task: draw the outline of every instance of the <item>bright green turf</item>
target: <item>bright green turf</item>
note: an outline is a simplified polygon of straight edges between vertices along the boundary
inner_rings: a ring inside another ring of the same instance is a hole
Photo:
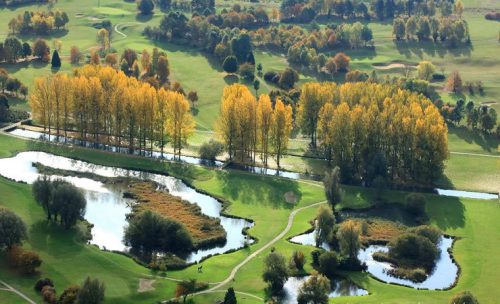
[[[282,198],[286,191],[293,191],[301,197],[299,207],[324,200],[320,184],[313,182],[297,182],[253,175],[232,171],[212,171],[199,167],[188,166],[180,170],[176,164],[165,164],[161,167],[154,161],[115,154],[111,160],[108,154],[97,151],[78,148],[56,148],[52,152],[63,155],[75,155],[79,158],[102,164],[149,169],[163,169],[192,181],[199,188],[232,202],[227,212],[255,219],[257,225],[250,231],[260,242],[246,250],[212,258],[204,262],[204,273],[197,274],[194,266],[179,272],[169,272],[170,276],[181,278],[195,277],[201,280],[214,281],[223,279],[232,267],[257,248],[272,238],[284,228],[290,209]],[[332,303],[417,303],[425,298],[426,303],[443,303],[456,291],[465,289],[472,290],[484,304],[496,297],[493,286],[496,275],[495,270],[500,264],[498,256],[493,253],[498,244],[498,218],[500,210],[494,201],[463,200],[428,195],[430,202],[427,207],[432,222],[446,232],[464,238],[457,242],[454,253],[463,270],[458,287],[448,292],[420,291],[380,283],[365,274],[355,273],[347,274],[355,281],[371,292],[371,297],[333,299]],[[91,274],[104,280],[108,287],[108,298],[110,302],[145,303],[171,297],[175,285],[159,279],[156,284],[157,291],[140,295],[136,291],[138,279],[150,272],[125,257],[115,254],[103,252],[91,246],[82,245],[74,241],[74,234],[46,224],[41,208],[32,201],[29,186],[0,179],[1,205],[16,211],[30,226],[30,239],[26,246],[40,252],[44,262],[41,275],[53,278],[60,287],[83,280],[85,275]],[[233,284],[237,290],[264,296],[263,283],[260,278],[263,255],[259,255],[239,271]],[[341,207],[367,207],[372,195],[364,189],[346,186],[346,197]],[[38,299],[32,290],[32,285],[37,278],[22,278],[1,267],[0,278],[7,280],[33,298]],[[297,234],[309,228],[308,222],[314,215],[316,208],[310,208],[298,214],[287,237]],[[0,136],[0,151],[4,157],[26,146],[24,141]],[[299,249],[309,254],[312,248],[295,245],[283,240],[276,244],[276,249],[288,255],[294,250]],[[390,202],[401,202],[404,192],[390,192],[385,195]],[[202,304],[209,299],[221,298],[219,294],[203,296]],[[254,299],[241,299],[243,303],[256,303]]]

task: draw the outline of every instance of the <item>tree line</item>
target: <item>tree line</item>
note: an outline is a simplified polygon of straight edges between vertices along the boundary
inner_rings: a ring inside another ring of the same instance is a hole
[[[251,93],[247,87],[241,84],[235,84],[225,88],[223,94],[220,109],[219,117],[216,123],[216,130],[219,137],[224,144],[231,160],[238,155],[243,162],[247,158],[255,162],[256,155],[260,153],[261,158],[264,164],[267,165],[269,156],[272,155],[276,156],[277,164],[279,168],[281,158],[287,149],[289,136],[292,130],[292,107],[283,103],[279,98],[273,103],[268,95],[262,94],[258,99]]]
[[[443,16],[449,16],[454,12],[461,16],[464,10],[463,3],[459,0],[453,3],[453,1],[443,0],[420,1],[416,0],[370,0],[368,7],[366,2],[362,1],[344,0],[310,0],[306,1],[298,0],[286,0],[281,2],[280,11],[280,16],[281,22],[291,22],[308,23],[316,19],[326,19],[336,18],[341,20],[350,19],[363,19],[367,20],[374,19],[382,20],[389,19],[400,16],[411,16],[415,15],[426,16],[433,16],[438,13]]]
[[[417,39],[420,41],[426,41],[431,40],[435,42],[446,42],[451,47],[455,47],[460,43],[468,43],[470,40],[470,36],[467,22],[465,20],[447,17],[411,16],[407,18],[396,18],[393,22],[393,35],[396,40],[412,40]]]
[[[37,78],[29,98],[34,117],[51,134],[54,130],[57,137],[63,134],[68,137],[68,131],[74,130],[78,138],[98,143],[103,143],[121,146],[127,146],[131,149],[148,149],[152,151],[154,145],[161,147],[161,153],[169,140],[176,154],[181,154],[181,150],[194,128],[194,124],[189,103],[181,93],[162,88],[157,89],[148,83],[140,81],[133,77],[128,77],[122,72],[109,67],[104,67],[97,65],[87,65],[75,70],[72,76],[63,73]]]
[[[441,176],[447,156],[447,127],[438,109],[424,96],[388,84],[362,83],[358,82],[339,85],[332,83],[308,83],[303,86],[298,105],[298,123],[303,133],[310,136],[312,148],[318,147],[326,159],[341,167],[343,181],[363,181],[370,183],[378,176],[393,182],[415,182],[427,184]]]
[[[69,22],[69,18],[66,12],[57,10],[48,12],[36,11],[37,12],[30,11],[26,11],[22,14],[19,14],[18,16],[11,19],[8,24],[9,28],[13,34],[26,34],[34,32],[39,35],[46,35],[51,33],[55,29],[59,29],[64,28],[67,23]]]

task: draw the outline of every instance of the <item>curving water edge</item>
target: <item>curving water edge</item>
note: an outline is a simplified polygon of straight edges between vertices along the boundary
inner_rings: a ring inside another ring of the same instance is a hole
[[[447,289],[453,287],[459,275],[459,266],[454,262],[450,252],[453,245],[453,238],[445,236],[442,236],[439,242],[438,246],[440,253],[433,270],[428,276],[425,281],[418,283],[405,279],[397,278],[387,273],[388,270],[393,269],[393,267],[390,263],[377,261],[373,259],[373,254],[379,251],[388,252],[389,248],[386,246],[376,245],[372,245],[360,250],[357,257],[368,266],[367,271],[376,278],[384,282],[396,284],[420,289],[439,290]]]
[[[367,290],[361,288],[350,280],[342,278],[333,278],[335,279],[330,279],[331,289],[327,296],[330,298],[350,296],[361,296],[369,294]],[[285,304],[297,304],[298,291],[301,286],[310,276],[305,276],[303,277],[292,277],[288,278],[283,287],[284,295],[280,302],[280,303]]]
[[[358,254],[358,259],[367,265],[367,271],[373,276],[379,280],[386,283],[392,283],[414,288],[422,289],[439,290],[448,289],[454,286],[458,278],[459,272],[459,267],[454,261],[450,253],[452,248],[454,239],[452,237],[442,236],[438,244],[440,254],[436,262],[434,270],[430,273],[425,281],[417,283],[410,280],[397,278],[387,273],[387,271],[394,268],[390,263],[377,261],[373,259],[373,254],[379,251],[388,252],[389,248],[383,245],[371,245],[366,248],[361,249]],[[317,229],[292,237],[288,241],[303,245],[313,246],[317,247],[316,240]],[[320,247],[326,250],[331,250],[327,243],[322,243]]]
[[[207,257],[242,248],[246,244],[251,244],[254,240],[244,235],[243,230],[253,226],[253,223],[244,219],[227,217],[221,214],[223,207],[219,201],[209,195],[203,194],[188,186],[178,179],[174,177],[134,170],[104,166],[42,152],[29,151],[20,153],[13,157],[0,159],[0,175],[19,182],[33,183],[40,175],[32,163],[39,163],[50,168],[90,173],[105,177],[129,177],[153,181],[165,187],[172,195],[180,197],[184,200],[198,205],[202,213],[212,217],[219,218],[227,236],[227,241],[225,245],[206,249],[200,249],[190,254],[186,259],[187,263],[197,262]],[[124,230],[127,224],[126,215],[131,212],[131,206],[132,200],[123,198],[123,188],[115,185],[109,185],[87,178],[68,176],[61,176],[51,175],[51,178],[61,178],[75,185],[83,191],[87,200],[87,207],[85,219],[94,225],[92,232],[93,238],[92,243],[108,250],[126,251],[125,246],[122,241]]]

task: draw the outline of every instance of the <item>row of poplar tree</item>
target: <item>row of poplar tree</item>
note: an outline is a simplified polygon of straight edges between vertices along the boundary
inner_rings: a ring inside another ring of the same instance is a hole
[[[194,129],[194,122],[190,109],[189,103],[182,94],[162,88],[156,89],[148,83],[140,81],[110,67],[104,67],[96,65],[87,65],[75,70],[72,76],[62,73],[36,79],[29,100],[33,112],[34,118],[38,121],[51,133],[68,136],[68,132],[72,131],[82,140],[141,149],[153,149],[154,145],[160,146],[162,153],[167,142],[171,143],[175,153],[180,155],[182,147]]]
[[[302,133],[311,137],[311,146],[323,152],[324,157],[341,168],[343,181],[365,181],[369,183],[378,175],[392,182],[415,182],[427,184],[440,177],[444,169],[444,162],[448,156],[447,139],[447,126],[437,107],[425,96],[399,88],[393,85],[362,82],[338,85],[331,82],[309,83],[303,85],[298,106],[297,124],[300,128]]]

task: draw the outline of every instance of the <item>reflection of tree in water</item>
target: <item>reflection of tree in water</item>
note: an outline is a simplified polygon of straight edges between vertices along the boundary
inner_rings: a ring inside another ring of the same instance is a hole
[[[341,280],[332,280],[331,283],[331,289],[339,296],[343,296],[356,295],[358,291],[359,288],[352,282],[348,280],[343,279]]]

